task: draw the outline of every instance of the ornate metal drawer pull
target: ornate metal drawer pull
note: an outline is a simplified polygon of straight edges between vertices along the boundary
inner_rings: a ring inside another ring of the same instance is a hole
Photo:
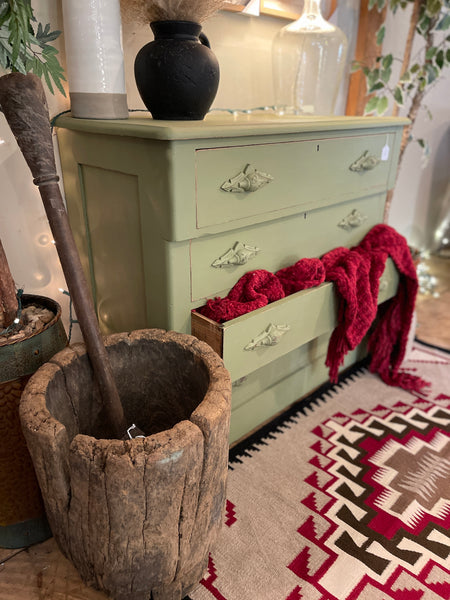
[[[282,325],[277,325],[269,324],[269,326],[262,332],[248,343],[244,348],[244,350],[253,350],[258,347],[265,346],[273,346],[277,344],[280,337],[290,330],[290,326],[286,324]]]
[[[248,164],[247,164],[242,171],[222,184],[220,189],[227,192],[244,193],[254,192],[275,179],[271,175],[260,171]]]
[[[214,261],[210,266],[217,268],[229,267],[246,264],[249,260],[255,257],[260,250],[259,248],[238,241],[225,253]]]
[[[351,229],[356,228],[362,225],[368,218],[368,217],[355,208],[344,218],[338,223],[338,227],[345,229],[346,231],[350,231]]]
[[[243,385],[244,385],[248,378],[248,376],[244,376],[234,381],[232,384],[233,387],[239,387]]]
[[[350,165],[349,169],[352,171],[359,172],[366,171],[370,170],[374,168],[379,164],[380,160],[376,156],[370,155],[368,149],[359,158]]]

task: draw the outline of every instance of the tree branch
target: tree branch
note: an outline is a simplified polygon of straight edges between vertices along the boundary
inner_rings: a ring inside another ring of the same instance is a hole
[[[417,88],[412,100],[407,116],[410,120],[410,124],[404,128],[400,149],[398,168],[399,168],[413,127],[415,122],[424,97],[428,90],[426,86],[425,89],[421,90]],[[434,29],[437,19],[436,19],[431,22],[428,31],[425,37],[425,50],[424,48],[425,55],[430,48],[434,46]]]
[[[0,239],[0,330],[10,326],[17,314],[18,306],[15,284],[11,274],[3,246]]]
[[[428,89],[421,90],[417,87],[407,114],[407,116],[410,122],[403,130],[397,169],[397,176],[398,176],[406,148],[410,140],[411,132],[413,128],[424,97]],[[405,47],[405,51],[399,80],[408,69],[411,57],[411,52],[415,33],[420,13],[421,4],[426,4],[426,0],[415,0],[412,13],[408,35]],[[434,35],[433,31],[437,21],[437,17],[430,22],[427,34],[425,36],[425,57],[429,48],[433,47],[434,41]],[[393,196],[393,190],[390,190],[387,195],[384,210],[384,223],[388,223],[389,214]],[[395,102],[392,114],[398,116],[399,106]]]
[[[412,11],[408,33],[405,45],[405,49],[399,77],[399,81],[409,68],[413,43],[414,38],[422,4],[426,4],[426,0],[415,0]],[[392,115],[397,117],[399,110],[399,106],[396,102],[393,108]]]

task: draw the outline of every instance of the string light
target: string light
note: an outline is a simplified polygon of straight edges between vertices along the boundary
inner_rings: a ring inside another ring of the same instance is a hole
[[[48,245],[49,241],[49,236],[46,234],[41,234],[38,239],[39,244],[43,246],[44,246]]]
[[[430,258],[429,252],[425,251],[420,253],[421,259],[417,267],[417,273],[419,288],[419,293],[426,295],[430,295],[435,298],[439,298],[440,294],[435,290],[438,284],[438,280],[435,276],[430,273],[430,267],[424,262]]]

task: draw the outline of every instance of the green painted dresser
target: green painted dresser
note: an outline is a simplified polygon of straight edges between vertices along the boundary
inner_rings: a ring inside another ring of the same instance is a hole
[[[204,304],[207,298],[225,296],[242,274],[261,267],[273,272],[302,258],[319,256],[336,246],[354,246],[382,218],[386,193],[394,184],[402,130],[407,120],[395,118],[326,117],[281,117],[265,112],[258,114],[209,114],[203,122],[169,122],[133,115],[127,121],[86,120],[63,116],[57,119],[57,131],[69,218],[94,295],[101,328],[106,333],[154,327],[191,332],[191,311]],[[207,340],[223,357],[233,379],[231,442],[239,438],[328,379],[324,362],[329,336],[336,323],[336,299],[330,282],[316,288],[301,292],[220,326],[194,314],[192,318],[192,333]],[[380,302],[396,293],[397,272],[389,262],[380,286]],[[346,367],[361,356],[362,348],[347,356]]]

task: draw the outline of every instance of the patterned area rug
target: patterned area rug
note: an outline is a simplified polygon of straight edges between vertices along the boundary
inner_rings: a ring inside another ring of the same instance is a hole
[[[317,393],[301,402],[231,452],[226,520],[217,546],[210,558],[208,572],[198,588],[190,594],[191,600],[420,600],[450,599],[450,355],[415,342],[405,368],[431,382],[425,394],[417,395],[387,386],[363,367],[348,374],[335,386],[324,386]]]

